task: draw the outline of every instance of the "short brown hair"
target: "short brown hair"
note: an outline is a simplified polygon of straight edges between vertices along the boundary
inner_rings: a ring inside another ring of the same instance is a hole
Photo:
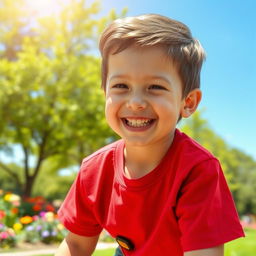
[[[185,24],[167,17],[156,14],[147,14],[134,17],[127,17],[113,21],[104,31],[100,39],[99,47],[102,57],[102,86],[105,91],[108,70],[108,66],[107,66],[109,54],[116,54],[132,45],[141,46],[154,46],[158,45],[163,46],[166,50],[167,56],[170,56],[176,66],[183,85],[183,98],[192,90],[200,87],[200,73],[203,62],[205,58],[205,53],[199,41],[193,37],[189,29]]]

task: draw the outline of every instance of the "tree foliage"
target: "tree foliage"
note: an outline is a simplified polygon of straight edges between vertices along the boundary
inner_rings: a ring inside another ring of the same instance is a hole
[[[253,196],[256,190],[256,161],[251,157],[247,155],[241,151],[227,144],[224,139],[219,136],[211,129],[207,120],[203,119],[202,114],[199,110],[198,112],[194,113],[193,116],[183,122],[181,128],[185,133],[189,135],[206,148],[216,156],[220,161],[226,178],[228,182],[238,209],[240,214],[245,213],[256,213],[256,201],[254,196]]]
[[[104,24],[110,20],[115,15],[114,11],[107,17],[101,19],[92,17],[99,12],[99,4],[95,2],[90,6],[86,6],[84,0],[74,1],[61,9],[58,16],[53,16],[37,19],[34,28],[24,16],[24,12],[20,11],[22,0],[16,1],[0,0],[1,11],[0,15],[1,25],[2,49],[0,64],[0,149],[6,153],[11,153],[14,145],[19,145],[23,155],[23,162],[18,165],[23,167],[16,169],[0,160],[0,169],[13,177],[17,186],[21,188],[23,194],[27,196],[31,194],[33,186],[44,162],[52,157],[59,156],[59,167],[64,167],[80,163],[83,157],[106,143],[106,138],[114,136],[107,126],[104,120],[104,112],[103,93],[100,89],[100,65],[99,58],[92,54],[96,40]],[[14,17],[6,15],[3,10],[11,10],[15,13]]]

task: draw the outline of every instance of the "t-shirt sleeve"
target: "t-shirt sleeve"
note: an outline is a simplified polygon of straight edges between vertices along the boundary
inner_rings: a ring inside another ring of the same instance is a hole
[[[81,177],[81,171],[80,171],[75,181],[71,187],[67,195],[58,212],[58,216],[60,220],[67,229],[72,232],[79,235],[84,236],[95,236],[99,234],[102,230],[102,228],[97,221],[93,212],[93,204],[89,200],[85,192],[86,187],[84,186],[83,181]]]
[[[176,213],[181,233],[181,243],[184,251],[203,249],[209,248],[220,245],[245,235],[240,224],[238,215],[235,208],[234,202],[226,182],[223,172],[219,163],[216,159],[209,159],[211,160],[206,160],[194,167],[193,169],[184,182],[179,195],[176,209]]]

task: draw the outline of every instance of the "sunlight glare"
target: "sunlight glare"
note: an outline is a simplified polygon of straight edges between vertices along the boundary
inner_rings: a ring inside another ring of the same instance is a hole
[[[26,8],[30,9],[35,16],[49,16],[57,13],[60,11],[60,7],[63,5],[64,5],[71,1],[69,0],[26,0]]]

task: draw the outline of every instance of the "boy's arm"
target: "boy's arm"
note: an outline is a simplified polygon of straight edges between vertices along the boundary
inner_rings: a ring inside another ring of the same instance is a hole
[[[95,249],[98,241],[99,236],[89,237],[88,237],[77,235],[71,232],[69,232],[65,239],[62,242],[57,250],[55,254],[55,256],[91,256]]]
[[[213,247],[213,248],[197,250],[193,251],[186,252],[185,251],[184,256],[223,256],[224,254],[224,245],[219,245],[221,246]]]

